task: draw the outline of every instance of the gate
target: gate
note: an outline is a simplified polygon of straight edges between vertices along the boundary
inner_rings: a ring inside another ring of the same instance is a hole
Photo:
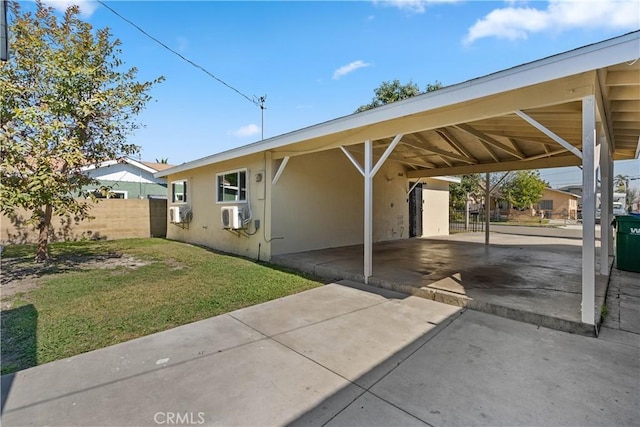
[[[468,217],[468,222],[467,222],[465,209],[457,210],[450,209],[449,224],[449,233],[474,232],[483,232],[485,224],[485,216],[483,211],[470,211]]]

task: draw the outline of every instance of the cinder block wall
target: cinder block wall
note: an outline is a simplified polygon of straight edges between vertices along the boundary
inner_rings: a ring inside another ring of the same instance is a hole
[[[128,238],[165,237],[167,224],[167,201],[158,199],[108,199],[93,203],[89,201],[91,205],[90,215],[95,218],[77,221],[71,216],[54,216],[52,223],[53,229],[51,235],[51,241],[67,241],[89,239],[106,239],[110,240]],[[37,243],[38,233],[35,226],[23,223],[29,216],[25,210],[18,212],[17,217],[13,220],[3,216],[0,226],[2,243],[6,244]]]

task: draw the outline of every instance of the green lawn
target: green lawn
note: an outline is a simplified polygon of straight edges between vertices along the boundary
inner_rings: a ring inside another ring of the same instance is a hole
[[[160,239],[130,239],[115,241],[57,243],[50,245],[54,261],[46,266],[37,266],[31,261],[36,249],[32,246],[7,246],[3,253],[3,281],[14,278],[25,289],[2,297],[1,328],[2,374],[8,373],[89,351],[309,289],[323,284],[308,277],[267,264],[218,253],[192,245]]]

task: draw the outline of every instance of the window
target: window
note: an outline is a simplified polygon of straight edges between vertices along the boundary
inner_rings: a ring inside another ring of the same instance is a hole
[[[183,180],[179,181],[172,182],[171,187],[171,203],[187,203],[187,180]]]
[[[553,200],[540,200],[538,204],[538,209],[541,210],[553,210]]]
[[[247,173],[246,168],[242,170],[239,170],[227,172],[221,174],[217,174],[216,178],[217,182],[217,203],[234,202],[246,202],[247,198],[246,184],[247,180]]]
[[[90,194],[91,192],[95,198],[102,199],[128,199],[128,191],[122,191],[114,190],[106,188],[101,189],[89,190]]]

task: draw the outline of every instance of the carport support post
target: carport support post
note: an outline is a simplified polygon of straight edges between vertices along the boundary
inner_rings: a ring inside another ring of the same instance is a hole
[[[365,284],[368,284],[368,280],[372,273],[372,241],[373,225],[372,221],[373,201],[373,179],[372,168],[373,156],[372,141],[368,140],[364,144],[364,200],[364,278]]]
[[[609,202],[612,185],[610,165],[610,159],[609,144],[605,136],[599,138],[600,142],[600,167],[601,187],[600,208],[601,214],[600,227],[601,231],[600,258],[600,275],[609,276],[609,242],[611,234],[611,210],[612,206]]]
[[[596,198],[596,160],[595,156],[596,146],[595,98],[593,94],[582,98],[582,133],[583,187],[583,235],[582,258],[582,288],[581,321],[586,324],[595,325],[595,220]]]
[[[490,174],[491,173],[487,172],[485,178],[486,182],[485,183],[486,188],[485,195],[485,245],[489,245],[490,237],[489,238],[490,216]]]

